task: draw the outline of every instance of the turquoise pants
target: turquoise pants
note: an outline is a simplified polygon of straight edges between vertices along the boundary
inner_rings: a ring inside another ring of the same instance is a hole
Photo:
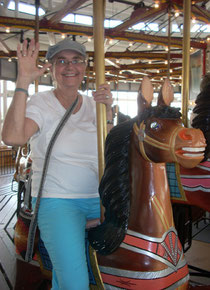
[[[100,218],[100,205],[99,198],[83,199],[69,199],[47,198],[41,198],[38,216],[38,224],[40,231],[40,235],[49,254],[53,267],[52,290],[89,290],[89,280],[85,249],[85,231],[86,221],[90,219]],[[34,207],[35,205],[36,198],[33,198],[32,203]]]

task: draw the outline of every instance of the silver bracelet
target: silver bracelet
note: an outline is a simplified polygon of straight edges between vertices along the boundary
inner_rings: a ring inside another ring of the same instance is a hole
[[[15,92],[23,92],[27,95],[25,96],[28,96],[28,91],[25,89],[21,88],[17,88],[16,87]]]

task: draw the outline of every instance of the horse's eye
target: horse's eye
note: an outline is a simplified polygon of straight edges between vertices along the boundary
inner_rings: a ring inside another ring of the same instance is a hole
[[[160,128],[160,126],[157,122],[153,122],[150,124],[150,128],[154,130],[156,130]]]

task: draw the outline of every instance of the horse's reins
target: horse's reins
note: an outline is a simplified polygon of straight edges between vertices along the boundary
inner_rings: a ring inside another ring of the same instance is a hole
[[[144,142],[148,144],[153,146],[153,147],[157,148],[171,152],[172,156],[173,156],[175,161],[177,162],[177,158],[175,152],[175,140],[179,131],[183,129],[182,127],[177,127],[171,132],[171,136],[168,144],[165,144],[159,141],[158,141],[151,137],[146,134],[145,129],[145,125],[144,121],[142,121],[139,127],[139,129],[136,123],[135,122],[133,127],[135,133],[138,138],[140,151],[145,160],[152,162],[147,155],[144,148]]]

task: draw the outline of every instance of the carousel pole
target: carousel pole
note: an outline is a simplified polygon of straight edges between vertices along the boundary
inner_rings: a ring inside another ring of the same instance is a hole
[[[167,76],[169,80],[170,78],[170,58],[171,42],[171,3],[169,3],[168,12],[168,46],[167,61]]]
[[[183,123],[187,128],[188,124],[188,116],[187,118],[188,111],[189,91],[190,71],[190,32],[191,12],[191,0],[184,0],[184,7],[183,12],[184,16],[183,35],[183,45],[182,43],[183,49],[182,47],[183,53],[183,59],[182,80],[182,115]]]
[[[35,28],[34,35],[35,43],[39,42],[39,16],[38,12],[40,4],[40,0],[35,0],[35,12],[36,10],[35,15]],[[38,80],[35,80],[35,92],[38,92],[38,84],[39,84]]]
[[[93,23],[94,45],[94,61],[96,81],[96,89],[98,89],[99,85],[105,83],[105,78],[104,45],[104,26],[105,4],[105,0],[93,0]],[[99,179],[99,183],[103,174],[105,164],[104,159],[104,155],[105,139],[107,134],[106,121],[106,108],[104,104],[96,104],[97,125],[98,147],[98,157]],[[105,220],[104,219],[104,209],[101,204],[101,221]]]

